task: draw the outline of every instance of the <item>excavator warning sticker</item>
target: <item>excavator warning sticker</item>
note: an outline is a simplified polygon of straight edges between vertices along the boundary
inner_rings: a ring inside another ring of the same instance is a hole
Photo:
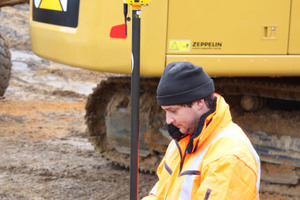
[[[52,10],[62,11],[66,12],[67,10],[67,8],[68,0],[34,0],[34,5],[36,8],[40,8]]]
[[[78,26],[79,4],[79,0],[33,0],[33,7],[32,5],[33,11],[33,20],[36,21],[46,23],[63,26],[74,27],[74,28]]]
[[[189,52],[190,50],[190,45],[191,41],[189,40],[169,40],[169,52]]]

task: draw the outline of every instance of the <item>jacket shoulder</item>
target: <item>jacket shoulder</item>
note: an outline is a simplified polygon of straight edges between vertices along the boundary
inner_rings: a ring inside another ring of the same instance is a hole
[[[252,146],[250,141],[243,131],[234,125],[234,127],[228,128],[223,130],[222,133],[218,134],[214,140],[210,143],[206,152],[204,156],[203,164],[204,166],[219,159],[230,156],[234,156],[238,158],[239,160],[243,162],[251,168],[256,171],[257,166],[256,161],[249,147],[250,144]]]

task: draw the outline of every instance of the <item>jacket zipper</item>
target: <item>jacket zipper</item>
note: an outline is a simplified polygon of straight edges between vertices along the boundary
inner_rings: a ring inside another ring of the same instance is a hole
[[[175,142],[180,154],[180,163],[179,176],[181,172],[183,167],[185,156],[187,152],[186,150],[183,156],[182,153],[179,143],[178,145],[178,143],[176,139]]]

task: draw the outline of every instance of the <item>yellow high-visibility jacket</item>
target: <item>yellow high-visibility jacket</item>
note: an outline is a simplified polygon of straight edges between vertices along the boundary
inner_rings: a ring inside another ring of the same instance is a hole
[[[185,137],[179,141],[172,140],[169,145],[165,155],[157,170],[158,181],[150,192],[149,196],[143,198],[143,200],[199,200],[214,200],[233,199],[250,200],[259,199],[260,167],[260,160],[250,141],[240,127],[233,123],[228,105],[220,95],[214,94],[217,96],[216,111],[209,115],[206,119],[202,130],[200,134],[193,142],[194,146],[193,153],[189,154],[185,152],[191,136]]]

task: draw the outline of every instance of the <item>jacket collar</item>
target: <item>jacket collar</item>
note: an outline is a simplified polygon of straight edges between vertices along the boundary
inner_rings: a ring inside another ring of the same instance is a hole
[[[229,106],[225,101],[223,97],[215,93],[216,98],[212,107],[208,112],[201,116],[200,120],[199,118],[198,126],[195,133],[194,133],[189,137],[186,138],[189,139],[186,150],[187,153],[191,153],[195,152],[198,148],[203,148],[219,133],[221,129],[227,125],[232,119],[231,120],[231,115],[229,110]]]

